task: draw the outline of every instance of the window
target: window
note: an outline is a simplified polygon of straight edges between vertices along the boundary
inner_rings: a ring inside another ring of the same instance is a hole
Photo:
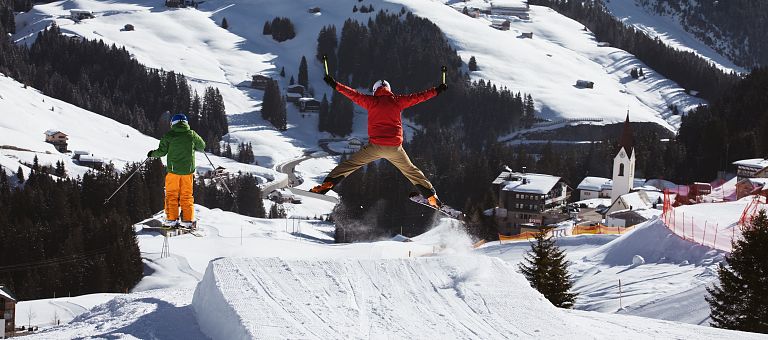
[[[624,164],[620,164],[619,168],[619,172],[618,176],[622,176],[623,178],[624,174]]]

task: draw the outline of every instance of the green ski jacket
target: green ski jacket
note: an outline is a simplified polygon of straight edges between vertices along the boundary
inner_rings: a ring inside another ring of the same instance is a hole
[[[162,138],[159,144],[159,148],[151,153],[152,157],[162,157],[167,155],[167,171],[174,174],[181,175],[187,175],[195,172],[195,162],[194,151],[203,151],[205,147],[205,143],[201,137],[194,131],[189,126],[186,122],[182,121],[174,125]]]

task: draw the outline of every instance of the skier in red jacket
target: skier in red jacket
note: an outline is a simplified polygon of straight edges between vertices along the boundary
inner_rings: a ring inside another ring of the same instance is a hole
[[[418,188],[422,196],[426,198],[433,207],[438,208],[442,205],[433,186],[424,175],[411,161],[402,146],[403,139],[402,120],[401,116],[402,110],[432,98],[444,91],[448,88],[444,83],[422,92],[405,95],[394,95],[389,84],[386,80],[379,80],[374,84],[372,89],[373,95],[363,94],[343,84],[336,82],[330,75],[326,75],[324,81],[330,86],[354,102],[368,111],[368,127],[369,143],[336,167],[329,173],[322,184],[312,188],[311,192],[325,194],[352,172],[371,162],[382,158],[386,159],[399,169],[408,180]]]

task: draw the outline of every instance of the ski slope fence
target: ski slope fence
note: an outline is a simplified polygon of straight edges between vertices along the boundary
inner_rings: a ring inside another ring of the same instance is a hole
[[[676,207],[665,205],[664,212],[662,218],[667,228],[683,239],[692,242],[728,252],[732,251],[732,242],[741,237],[741,229],[759,210],[768,209],[768,203],[752,198],[747,198],[738,201],[717,203],[710,203],[680,206]]]
[[[553,237],[557,238],[560,237],[573,236],[587,234],[601,234],[606,235],[619,234],[623,234],[633,229],[636,226],[624,227],[611,227],[599,224],[594,226],[575,226],[571,228],[558,228],[549,230],[546,235],[549,237]],[[511,235],[511,236],[499,234],[499,239],[502,244],[505,241],[516,241],[534,239],[539,232],[524,232],[517,235]]]

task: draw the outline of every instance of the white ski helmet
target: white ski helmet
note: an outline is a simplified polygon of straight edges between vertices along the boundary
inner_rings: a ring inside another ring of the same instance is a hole
[[[379,88],[383,86],[390,89],[391,90],[390,84],[385,80],[381,79],[383,80],[380,80],[376,81],[372,87],[372,92],[375,93]]]

